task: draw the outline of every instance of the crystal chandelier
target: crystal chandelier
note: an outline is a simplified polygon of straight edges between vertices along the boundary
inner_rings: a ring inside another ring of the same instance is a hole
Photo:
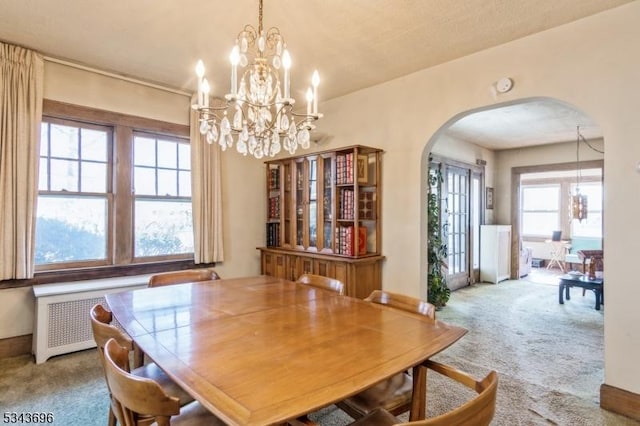
[[[584,137],[580,134],[580,127],[577,126],[576,156],[576,183],[575,194],[571,195],[571,219],[578,219],[580,223],[582,220],[587,218],[587,196],[580,193],[580,187],[579,189],[581,175],[580,171],[579,154],[579,149],[580,139]]]
[[[263,28],[263,1],[259,0],[258,30],[247,24],[239,34],[230,55],[231,70],[230,93],[226,94],[224,105],[210,105],[209,100],[210,85],[204,76],[205,72],[203,61],[199,60],[196,67],[196,73],[198,77],[198,102],[191,107],[199,112],[199,130],[209,144],[218,143],[223,151],[232,146],[235,141],[237,151],[244,155],[250,154],[259,159],[265,156],[275,156],[283,148],[293,155],[299,146],[306,150],[310,145],[310,131],[315,128],[314,122],[323,116],[318,113],[318,96],[319,74],[314,70],[311,82],[306,94],[306,113],[292,111],[296,101],[290,96],[290,76],[291,58],[287,50],[285,41],[278,28],[273,27],[265,32]]]

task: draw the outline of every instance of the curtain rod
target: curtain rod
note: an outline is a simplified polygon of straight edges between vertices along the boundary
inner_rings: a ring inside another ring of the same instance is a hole
[[[192,94],[184,91],[145,81],[122,75],[79,64],[53,57],[43,55],[43,59],[48,62],[55,63],[86,71],[129,82],[141,85],[188,97],[190,98]]]

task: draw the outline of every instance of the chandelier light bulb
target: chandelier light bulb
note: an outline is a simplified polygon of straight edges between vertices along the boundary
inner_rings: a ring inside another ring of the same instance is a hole
[[[291,57],[287,49],[285,49],[282,55],[282,63],[283,67],[287,70],[290,69],[291,65]]]
[[[236,44],[232,50],[230,54],[230,61],[232,65],[238,65],[240,61],[240,54],[238,45]]]
[[[202,60],[198,60],[198,61],[195,68],[196,75],[200,78],[201,78],[204,76],[205,72],[205,68]]]
[[[314,88],[317,88],[320,82],[320,79],[319,74],[317,70],[316,69],[313,73],[312,78],[312,84]]]

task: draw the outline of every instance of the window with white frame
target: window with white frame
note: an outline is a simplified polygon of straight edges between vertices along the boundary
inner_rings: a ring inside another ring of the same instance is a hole
[[[585,183],[581,182],[579,186],[581,193],[587,196],[587,218],[581,221],[575,220],[571,220],[571,233],[572,237],[589,237],[602,238],[602,216],[603,194],[601,182],[591,182]],[[571,184],[571,194],[575,193],[576,184]]]
[[[550,237],[553,231],[560,229],[560,198],[561,184],[549,184],[547,185],[523,185],[521,191],[521,213],[522,235],[527,236]]]

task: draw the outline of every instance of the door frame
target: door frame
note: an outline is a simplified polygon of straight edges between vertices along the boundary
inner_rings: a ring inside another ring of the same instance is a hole
[[[464,169],[468,171],[469,198],[468,203],[469,211],[467,225],[467,260],[466,258],[468,277],[468,283],[470,284],[477,281],[479,274],[479,269],[474,271],[473,264],[474,236],[472,230],[472,214],[471,214],[473,195],[473,187],[472,183],[474,175],[479,175],[480,177],[479,212],[479,223],[484,225],[485,217],[485,210],[484,212],[485,198],[484,190],[485,184],[485,166],[481,165],[468,163],[431,153],[429,157],[429,167],[432,164],[440,165],[443,169],[443,178],[446,182],[447,176],[446,172],[448,166],[460,169]],[[444,192],[441,197],[444,200],[447,195]],[[478,234],[476,238],[481,238]]]

